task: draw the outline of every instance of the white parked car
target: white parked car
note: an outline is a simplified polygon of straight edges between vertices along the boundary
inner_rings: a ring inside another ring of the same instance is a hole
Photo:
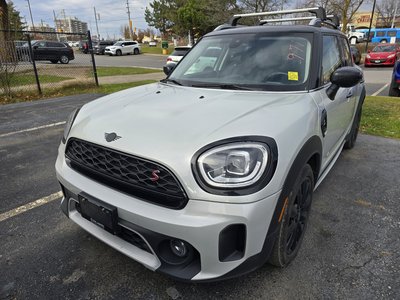
[[[106,47],[104,53],[110,55],[114,55],[119,56],[127,54],[138,54],[141,52],[141,48],[138,42],[134,41],[119,41],[114,44],[114,45]]]
[[[189,51],[192,47],[190,46],[177,46],[179,47],[175,47],[174,51],[167,57],[167,63],[173,62],[176,63],[180,61]]]
[[[308,9],[318,14],[309,25],[257,26],[236,27],[237,20],[248,15],[237,15],[227,24],[204,36],[183,59],[179,64],[171,63],[164,68],[167,78],[158,83],[125,90],[99,99],[75,110],[68,119],[58,151],[56,173],[64,194],[60,208],[71,220],[99,239],[150,269],[182,280],[193,281],[221,280],[247,273],[268,262],[279,267],[285,267],[296,257],[305,234],[311,210],[313,193],[334,165],[343,148],[353,148],[357,138],[365,92],[362,70],[353,63],[347,37],[327,18],[324,9]]]

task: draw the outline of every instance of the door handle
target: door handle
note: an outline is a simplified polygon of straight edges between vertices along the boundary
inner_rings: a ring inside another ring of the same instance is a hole
[[[352,89],[350,90],[349,91],[346,96],[347,99],[351,98],[351,96],[352,98],[354,94]]]

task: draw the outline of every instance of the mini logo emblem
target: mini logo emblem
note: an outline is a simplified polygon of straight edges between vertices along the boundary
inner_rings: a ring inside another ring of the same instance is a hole
[[[111,142],[116,140],[122,137],[120,135],[119,137],[116,133],[112,132],[113,133],[105,133],[104,135],[107,142]]]
[[[160,177],[159,176],[158,174],[160,173],[160,170],[153,170],[152,173],[152,177],[149,179],[153,182],[154,182],[158,181]]]

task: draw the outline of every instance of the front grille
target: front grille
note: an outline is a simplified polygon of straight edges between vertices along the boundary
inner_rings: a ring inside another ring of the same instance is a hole
[[[180,209],[184,207],[188,201],[187,197],[178,181],[172,173],[166,168],[156,163],[108,148],[85,141],[77,139],[70,139],[66,148],[66,153],[67,161],[72,169],[90,178],[120,191],[134,196],[143,200],[174,209]],[[155,177],[152,172],[156,170],[160,171],[155,174],[160,178],[157,181],[151,181]]]

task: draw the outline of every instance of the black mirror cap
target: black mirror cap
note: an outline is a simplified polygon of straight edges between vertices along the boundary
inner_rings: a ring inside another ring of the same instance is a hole
[[[170,75],[176,66],[176,63],[169,63],[165,65],[164,64],[163,69],[164,72],[167,76]]]
[[[333,72],[330,79],[331,83],[338,86],[338,87],[347,88],[353,87],[361,81],[363,77],[362,71],[358,68],[356,67],[346,66],[348,67],[342,67]]]

